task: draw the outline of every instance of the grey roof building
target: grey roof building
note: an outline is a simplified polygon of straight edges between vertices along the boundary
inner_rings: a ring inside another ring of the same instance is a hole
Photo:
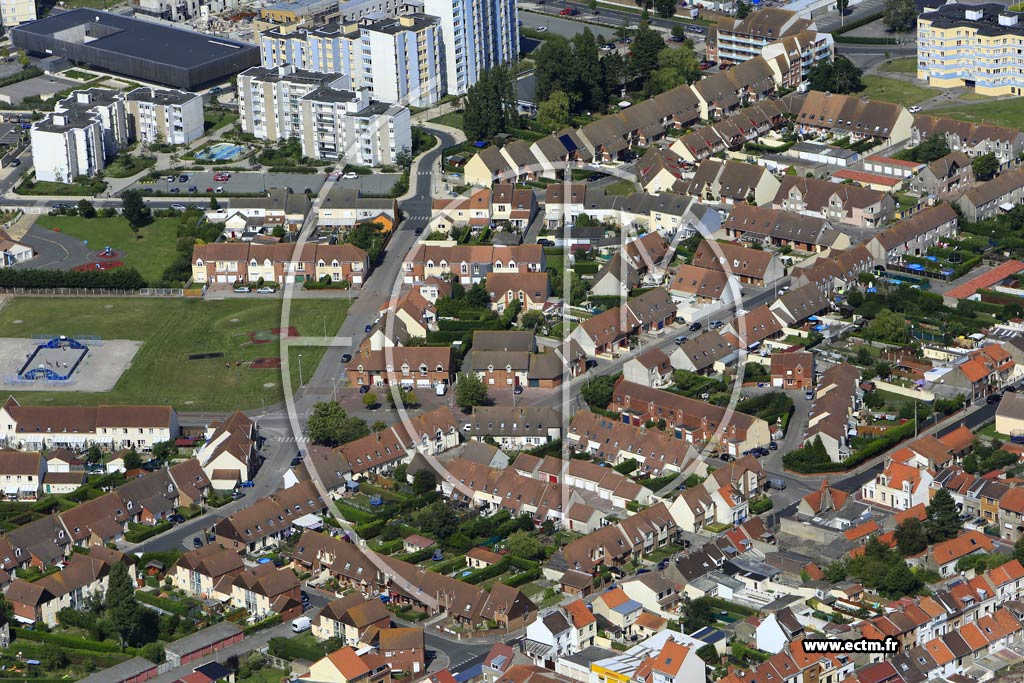
[[[10,29],[11,40],[16,47],[36,56],[60,56],[81,64],[162,85],[187,89],[235,74],[260,62],[258,47],[222,38],[86,8],[80,8],[56,14]]]

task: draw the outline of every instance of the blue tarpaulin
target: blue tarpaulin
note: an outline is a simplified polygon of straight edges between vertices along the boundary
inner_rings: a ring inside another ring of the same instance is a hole
[[[908,270],[920,271],[924,270],[924,266],[920,264],[914,263],[912,263],[907,266]]]

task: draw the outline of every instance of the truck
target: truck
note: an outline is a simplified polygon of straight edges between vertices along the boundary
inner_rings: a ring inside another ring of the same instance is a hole
[[[301,633],[311,629],[312,620],[308,617],[303,616],[293,620],[291,628],[294,633]]]

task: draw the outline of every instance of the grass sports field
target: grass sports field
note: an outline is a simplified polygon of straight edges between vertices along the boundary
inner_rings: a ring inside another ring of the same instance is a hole
[[[105,339],[132,339],[144,342],[128,370],[123,374],[112,392],[100,393],[7,391],[24,403],[31,404],[171,403],[178,411],[248,409],[283,400],[280,368],[251,369],[243,363],[258,358],[278,358],[280,342],[272,330],[280,327],[281,299],[261,299],[253,297],[212,301],[175,299],[107,298],[14,298],[0,312],[0,337],[27,337],[33,334],[99,335]],[[338,330],[348,310],[349,301],[299,299],[292,302],[289,324],[301,335],[322,338],[325,320],[328,335]],[[325,350],[321,345],[301,348],[303,379],[311,378]],[[292,387],[298,387],[298,349],[291,348]],[[189,354],[223,353],[224,357],[189,361]]]

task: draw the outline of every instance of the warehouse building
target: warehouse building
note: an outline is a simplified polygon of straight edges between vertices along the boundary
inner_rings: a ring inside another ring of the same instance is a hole
[[[81,8],[60,13],[10,29],[10,36],[15,47],[35,56],[60,56],[76,63],[153,83],[177,88],[190,89],[233,75],[259,63],[258,47],[221,38],[95,10]]]

